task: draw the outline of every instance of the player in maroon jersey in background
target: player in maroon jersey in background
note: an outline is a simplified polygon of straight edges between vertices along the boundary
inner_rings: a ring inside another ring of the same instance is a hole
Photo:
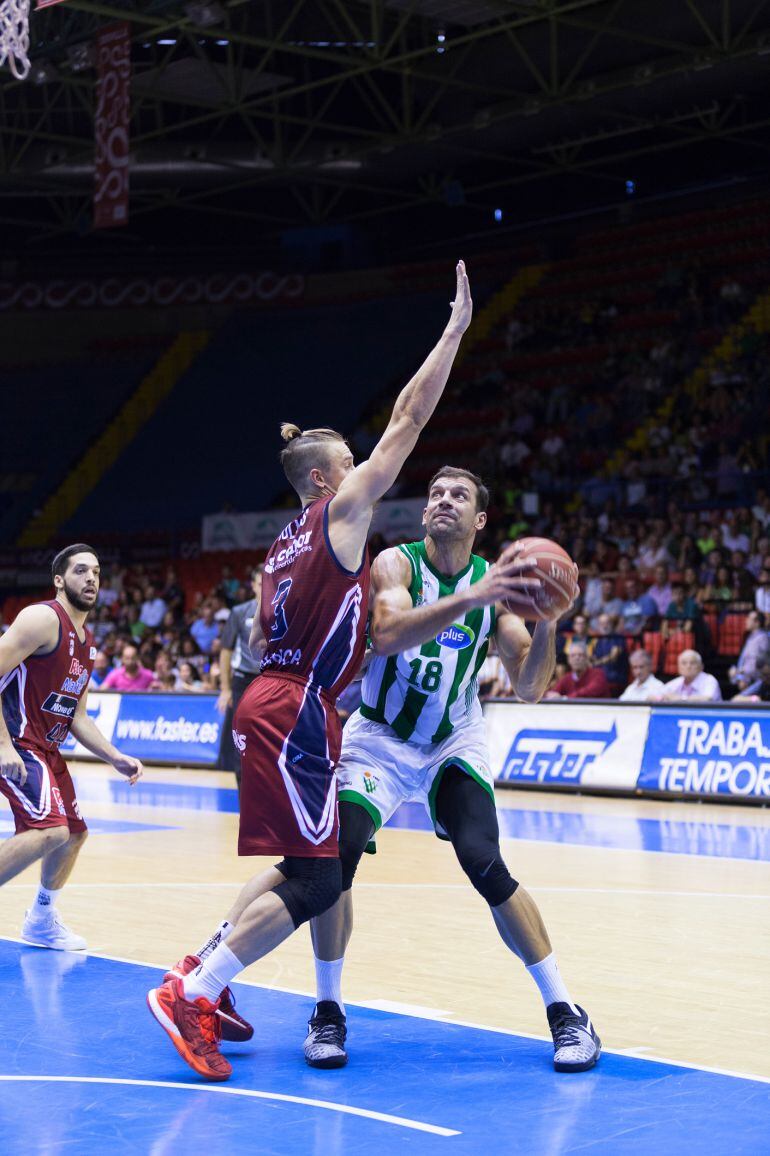
[[[262,673],[243,695],[234,722],[234,739],[242,758],[241,813],[239,855],[282,854],[281,863],[247,883],[225,920],[195,956],[187,956],[148,997],[149,1008],[186,1062],[209,1080],[226,1080],[233,1070],[218,1048],[218,1038],[245,1039],[252,1028],[233,1014],[228,984],[244,967],[270,952],[306,921],[334,905],[341,892],[335,772],[342,732],[333,702],[357,672],[364,651],[369,579],[366,543],[375,504],[394,483],[440,398],[462,337],[471,320],[472,306],[465,266],[460,261],[451,317],[439,342],[398,398],[389,424],[369,459],[356,467],[343,436],[330,429],[302,430],[284,424],[282,465],[304,508],[269,550],[265,565],[260,617],[252,629],[251,645],[263,649]],[[511,562],[511,576],[523,569]]]
[[[0,886],[41,858],[41,884],[33,907],[26,913],[21,939],[36,946],[67,950],[84,950],[86,942],[63,925],[55,908],[56,899],[71,872],[88,831],[81,816],[71,775],[58,749],[70,732],[91,752],[111,764],[133,784],[143,773],[139,760],[121,754],[100,732],[86,712],[87,689],[96,653],[93,637],[84,622],[96,602],[99,586],[99,561],[91,547],[81,543],[63,549],[53,560],[52,570],[56,599],[24,608],[0,640],[0,792],[9,799],[17,832],[0,847]]]

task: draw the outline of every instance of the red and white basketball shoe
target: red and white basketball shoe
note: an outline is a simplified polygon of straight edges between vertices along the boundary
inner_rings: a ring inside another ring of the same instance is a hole
[[[218,1047],[221,1037],[220,1021],[217,1015],[218,1005],[200,996],[192,1001],[185,999],[182,980],[176,978],[147,993],[147,1003],[151,1013],[166,1032],[180,1055],[195,1071],[209,1081],[225,1081],[232,1075],[232,1067],[225,1057],[221,1055]]]
[[[253,1026],[237,1013],[235,1009],[235,999],[230,987],[226,987],[220,995],[217,1014],[220,1018],[222,1038],[230,1042],[246,1042],[252,1038],[254,1031]],[[164,975],[164,984],[175,978],[183,978],[200,966],[201,962],[200,958],[194,955],[187,955]]]

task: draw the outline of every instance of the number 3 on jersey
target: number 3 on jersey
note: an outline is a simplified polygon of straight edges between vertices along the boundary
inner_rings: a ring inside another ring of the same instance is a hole
[[[293,578],[285,578],[277,585],[276,592],[271,604],[274,609],[274,621],[271,629],[270,638],[272,642],[282,639],[288,633],[288,624],[284,608],[287,599],[292,585]]]
[[[428,693],[432,693],[439,689],[443,672],[443,664],[437,660],[430,660],[425,664],[424,673],[422,669],[423,659],[416,658],[409,663],[411,672],[408,682]]]

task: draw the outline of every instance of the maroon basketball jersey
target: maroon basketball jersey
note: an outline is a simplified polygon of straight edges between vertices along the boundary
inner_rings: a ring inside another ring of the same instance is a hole
[[[56,600],[41,603],[54,609],[59,621],[59,635],[56,647],[48,654],[29,657],[0,680],[3,714],[7,728],[15,745],[44,751],[57,749],[67,738],[78,703],[86,691],[93,667],[96,651],[92,634],[86,629],[84,642],[80,641],[74,625],[63,606]]]
[[[263,577],[260,621],[267,645],[261,668],[263,672],[283,672],[304,678],[333,697],[338,696],[358,671],[364,654],[370,577],[368,549],[358,571],[354,573],[343,568],[332,552],[328,530],[328,514],[331,498],[313,500],[284,530],[268,552]]]

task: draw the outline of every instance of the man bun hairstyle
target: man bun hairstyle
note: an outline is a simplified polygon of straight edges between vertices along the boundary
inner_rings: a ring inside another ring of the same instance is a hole
[[[283,422],[280,427],[281,437],[286,444],[280,455],[280,461],[288,481],[295,490],[301,495],[307,494],[310,489],[309,474],[312,469],[327,469],[330,461],[329,448],[334,444],[348,444],[342,434],[330,428],[322,428],[303,430],[291,423]]]
[[[449,466],[444,466],[435,473],[429,482],[428,494],[439,478],[461,478],[472,482],[476,491],[476,505],[477,513],[486,511],[489,504],[489,491],[481,477],[467,469]]]
[[[71,557],[77,554],[84,553],[91,553],[98,558],[97,552],[90,545],[83,543],[75,543],[63,549],[56,554],[52,562],[52,567],[51,571],[53,580],[56,576],[64,576],[68,568]]]

